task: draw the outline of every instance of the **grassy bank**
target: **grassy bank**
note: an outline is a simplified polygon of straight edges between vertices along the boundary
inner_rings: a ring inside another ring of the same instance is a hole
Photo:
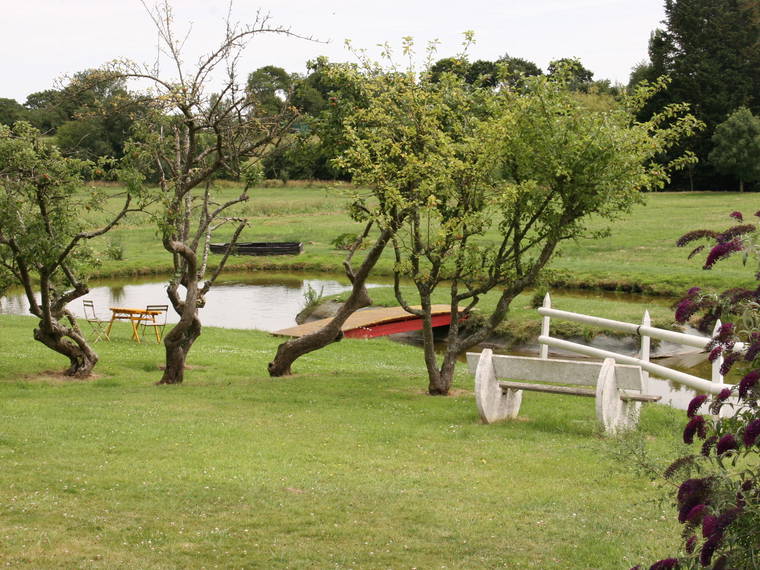
[[[193,350],[185,386],[155,387],[163,354],[159,345],[137,345],[122,337],[96,347],[101,357],[95,381],[66,381],[46,371],[62,369],[63,361],[31,339],[32,318],[0,316],[0,537],[0,559],[11,566],[34,568],[327,568],[623,568],[662,557],[676,549],[678,532],[669,508],[655,505],[660,491],[611,456],[616,444],[598,435],[592,400],[537,394],[526,395],[521,421],[489,426],[478,424],[469,373],[459,368],[453,397],[435,398],[424,395],[425,380],[418,350],[382,340],[344,341],[298,361],[295,377],[272,380],[264,372],[278,340],[264,333],[207,328]],[[682,422],[679,413],[653,406],[643,413],[641,432],[655,448],[668,449]]]
[[[729,225],[728,213],[738,209],[748,215],[760,208],[760,198],[753,194],[702,193],[654,193],[646,196],[646,204],[637,206],[631,215],[612,223],[610,237],[599,240],[583,239],[565,244],[553,264],[553,287],[564,286],[678,295],[696,282],[722,288],[747,283],[751,276],[738,258],[722,265],[720,271],[703,272],[698,260],[687,260],[688,251],[675,247],[675,240],[686,232],[700,227],[719,228]],[[250,217],[250,224],[241,237],[241,241],[303,241],[305,252],[297,257],[234,257],[229,268],[248,269],[287,269],[340,272],[344,252],[334,249],[330,242],[341,233],[359,232],[361,228],[351,221],[345,211],[348,195],[345,188],[296,186],[281,188],[261,188],[254,191],[252,199],[242,213]],[[155,228],[147,216],[134,213],[118,228],[95,244],[103,251],[108,243],[116,243],[123,251],[123,260],[104,259],[97,271],[99,275],[126,275],[159,273],[169,270],[170,259],[157,240]],[[379,264],[376,273],[388,275],[391,270],[391,257],[388,251]],[[221,198],[235,196],[237,187],[224,186]],[[604,228],[608,223],[597,219],[592,229]],[[230,235],[220,232],[217,241],[223,241]]]

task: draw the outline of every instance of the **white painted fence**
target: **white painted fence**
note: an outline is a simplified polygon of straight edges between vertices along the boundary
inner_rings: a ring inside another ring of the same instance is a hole
[[[548,349],[552,347],[600,359],[613,358],[617,363],[639,365],[645,373],[645,392],[663,397],[659,403],[685,410],[695,391],[716,394],[726,387],[720,368],[723,360],[720,356],[712,365],[712,376],[709,380],[668,368],[650,361],[650,340],[653,338],[704,350],[710,339],[701,336],[665,330],[652,327],[649,313],[645,310],[641,324],[634,324],[555,309],[551,308],[551,296],[547,292],[543,305],[538,311],[543,317],[541,334],[538,339],[540,346],[540,358],[548,358]],[[550,336],[551,318],[588,324],[610,330],[619,331],[641,336],[640,352],[635,356],[621,354],[557,338]],[[721,325],[718,321],[715,331]],[[659,377],[653,379],[649,374]],[[743,348],[737,344],[737,349]]]

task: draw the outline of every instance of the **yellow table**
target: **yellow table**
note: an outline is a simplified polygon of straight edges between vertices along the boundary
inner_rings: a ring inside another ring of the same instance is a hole
[[[145,320],[154,321],[156,316],[161,314],[160,311],[141,309],[115,307],[111,307],[112,315],[106,331],[106,337],[110,336],[110,331],[115,320],[129,320],[132,325],[132,339],[139,343],[141,342],[138,330],[139,324]]]

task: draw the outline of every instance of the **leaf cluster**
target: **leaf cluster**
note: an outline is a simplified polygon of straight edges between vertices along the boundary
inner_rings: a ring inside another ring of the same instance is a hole
[[[105,196],[97,192],[81,193],[82,173],[92,168],[92,163],[63,157],[55,145],[46,144],[40,140],[38,131],[27,123],[19,122],[12,127],[0,126],[0,258],[4,267],[20,280],[19,258],[30,267],[57,267],[74,237],[83,230],[88,212],[100,209]],[[92,260],[89,248],[77,248],[68,255],[68,263],[83,269]]]

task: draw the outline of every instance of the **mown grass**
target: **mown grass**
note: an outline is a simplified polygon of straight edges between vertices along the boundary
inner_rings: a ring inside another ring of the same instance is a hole
[[[720,271],[703,272],[699,259],[687,259],[688,251],[675,246],[676,239],[686,232],[703,227],[720,228],[730,225],[729,213],[737,209],[748,215],[760,208],[760,198],[753,194],[696,192],[692,193],[656,193],[645,195],[646,203],[635,207],[631,215],[610,223],[603,220],[594,220],[592,230],[611,226],[611,236],[600,240],[584,239],[565,243],[551,267],[555,272],[550,278],[553,289],[562,286],[677,295],[696,283],[723,288],[750,283],[752,272],[743,267],[739,258],[722,264]],[[333,249],[331,241],[342,233],[362,231],[345,213],[350,191],[344,186],[300,186],[255,188],[251,201],[239,212],[249,217],[250,224],[241,237],[241,241],[303,241],[305,252],[297,257],[235,257],[230,260],[230,269],[290,269],[340,272],[345,252]],[[105,259],[96,272],[101,275],[152,273],[166,272],[170,267],[170,259],[157,239],[155,227],[146,215],[132,213],[124,224],[95,244],[102,249],[112,240],[119,242],[124,248],[124,259],[120,261]],[[388,275],[392,267],[391,253],[387,252],[374,273]],[[231,197],[240,190],[234,185],[228,184],[220,188],[219,200]],[[223,242],[231,234],[232,226],[220,231],[215,240]],[[115,195],[119,189],[111,187],[107,190]],[[110,208],[115,208],[117,200],[109,201]],[[212,263],[219,258],[212,255]]]
[[[295,377],[270,379],[264,370],[279,340],[261,332],[206,329],[192,351],[184,386],[155,387],[163,354],[160,345],[132,343],[125,338],[96,345],[101,358],[94,381],[70,381],[53,374],[65,365],[57,355],[30,340],[34,319],[0,315],[0,558],[11,567],[48,568],[625,568],[675,552],[678,533],[669,509],[654,502],[661,492],[613,454],[619,443],[598,435],[591,399],[528,394],[519,421],[487,426],[479,424],[471,390],[473,381],[463,364],[457,371],[453,397],[424,396],[425,379],[418,350],[380,339],[369,341],[346,340],[297,361]],[[682,419],[676,412],[658,406],[645,409],[639,434],[667,456]]]

